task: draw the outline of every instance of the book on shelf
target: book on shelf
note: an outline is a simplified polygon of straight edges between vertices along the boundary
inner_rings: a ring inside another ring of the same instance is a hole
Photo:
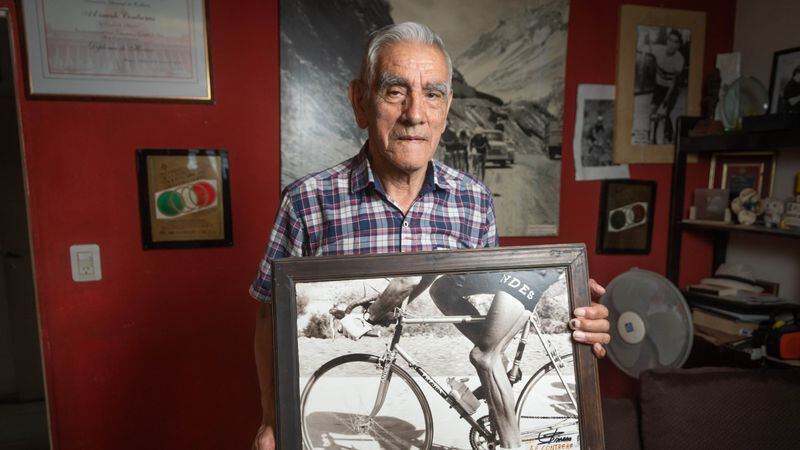
[[[718,296],[732,296],[736,295],[738,291],[736,288],[730,287],[717,286],[709,284],[704,284],[695,284],[687,286],[688,291],[702,294]]]
[[[733,336],[748,337],[752,336],[753,331],[759,328],[759,322],[743,321],[737,320],[725,315],[719,314],[699,308],[695,308],[692,312],[693,321],[695,325],[714,330]]]

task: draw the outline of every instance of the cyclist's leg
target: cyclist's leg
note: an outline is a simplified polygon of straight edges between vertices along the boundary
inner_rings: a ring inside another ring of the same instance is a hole
[[[514,409],[515,401],[511,383],[508,377],[502,356],[503,351],[511,340],[528,320],[528,313],[519,301],[505,292],[501,291],[496,295],[488,312],[481,336],[470,354],[470,360],[475,367],[485,391],[491,419],[499,435],[501,445],[507,448],[517,447],[521,445],[518,425]]]

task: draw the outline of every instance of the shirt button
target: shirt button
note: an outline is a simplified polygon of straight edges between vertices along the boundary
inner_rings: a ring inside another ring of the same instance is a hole
[[[403,223],[403,227],[407,227],[405,228],[409,227],[409,225],[408,221],[404,221]]]

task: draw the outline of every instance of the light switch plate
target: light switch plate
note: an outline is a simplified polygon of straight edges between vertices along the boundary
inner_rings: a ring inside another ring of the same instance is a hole
[[[73,280],[77,282],[97,281],[102,279],[102,274],[100,256],[100,250],[98,244],[85,244],[81,245],[71,245],[70,250],[71,268]]]

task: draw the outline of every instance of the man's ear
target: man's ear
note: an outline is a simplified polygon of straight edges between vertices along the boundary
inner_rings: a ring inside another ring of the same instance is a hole
[[[452,103],[453,96],[453,92],[452,88],[451,88],[447,98],[447,104],[445,113],[445,117],[448,117],[450,108]],[[447,126],[447,121],[446,119],[443,123],[441,132],[444,133],[445,130]]]
[[[357,125],[362,129],[367,128],[367,116],[365,108],[365,102],[367,94],[364,83],[360,80],[356,79],[351,81],[348,87],[348,94],[354,114]]]

